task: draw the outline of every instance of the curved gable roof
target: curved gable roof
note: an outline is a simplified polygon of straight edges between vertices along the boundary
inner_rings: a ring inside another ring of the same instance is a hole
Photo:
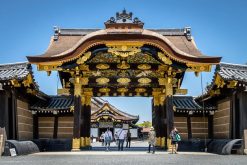
[[[155,30],[153,29],[149,30],[141,29],[105,29],[101,30],[97,29],[61,29],[52,37],[50,46],[47,51],[43,54],[39,56],[27,56],[28,60],[33,63],[45,62],[56,61],[65,61],[80,55],[93,45],[100,42],[102,43],[106,42],[110,40],[119,40],[126,41],[140,41],[152,44],[154,44],[165,51],[167,51],[173,58],[178,60],[187,61],[207,63],[218,63],[221,58],[219,57],[211,57],[203,55],[196,47],[194,40],[190,38],[186,32],[185,33],[186,29],[159,29]]]

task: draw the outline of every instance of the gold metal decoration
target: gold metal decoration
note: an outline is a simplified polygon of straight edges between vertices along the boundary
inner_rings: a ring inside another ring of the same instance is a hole
[[[72,145],[72,150],[79,150],[80,148],[80,139],[78,138],[73,138]]]
[[[119,56],[123,58],[125,58],[129,56],[134,55],[137,53],[141,52],[141,51],[140,47],[143,46],[143,43],[137,42],[113,42],[111,43],[107,43],[106,45],[108,48],[108,52],[113,54],[114,55]]]
[[[70,106],[70,112],[74,112],[74,106]]]
[[[136,88],[135,91],[137,94],[138,97],[140,94],[141,93],[143,93],[147,90],[144,88]]]
[[[27,93],[34,95],[38,94],[36,93],[38,92],[34,89],[27,88],[27,90],[26,88]]]
[[[104,70],[109,68],[111,67],[107,64],[97,64],[96,67],[98,69]]]
[[[79,59],[78,58],[76,63],[78,64],[82,64],[90,58],[91,54],[90,50],[89,52],[84,53]]]
[[[221,94],[220,89],[215,89],[217,90],[210,90],[209,94],[210,96],[219,95]]]
[[[76,96],[80,96],[81,94],[82,89],[80,81],[80,78],[79,77],[75,77],[74,88],[74,95]]]
[[[127,91],[128,93],[128,89],[126,88],[119,88],[116,90],[120,93],[121,93],[122,96],[124,96]]]
[[[171,83],[168,83],[165,87],[166,96],[172,96],[173,94],[173,88]]]
[[[105,77],[101,78],[97,78],[96,81],[98,84],[102,85],[103,84],[107,84],[110,80],[107,78],[103,78]]]
[[[85,144],[86,146],[90,146],[91,145],[90,138],[91,137],[85,137]]]
[[[89,71],[89,66],[84,64],[80,64],[82,65],[79,65],[79,69],[83,71]]]
[[[117,68],[122,69],[126,69],[130,68],[130,65],[125,62],[127,61],[122,61],[121,63],[117,65]]]
[[[158,53],[158,57],[165,63],[163,64],[171,65],[172,63],[171,59],[164,54],[165,53],[159,52]]]
[[[80,147],[85,147],[85,137],[81,137],[80,140]]]
[[[186,95],[188,91],[187,89],[176,89],[175,92],[176,95]]]
[[[43,64],[38,64],[37,66],[37,70],[40,71],[50,71],[48,72],[55,70],[60,71],[63,69],[58,66],[61,66],[63,64],[60,62],[53,62],[55,63]]]
[[[229,84],[227,86],[227,88],[235,88],[237,85],[238,81],[234,80],[229,81]]]
[[[160,104],[160,100],[159,95],[162,93],[161,88],[153,88],[153,93],[152,91],[153,98],[153,102],[154,106],[159,106]]]
[[[163,72],[167,71],[169,67],[166,65],[159,65],[158,68],[158,72]]]
[[[190,63],[186,65],[190,68],[188,69],[187,70],[187,71],[202,72],[210,72],[211,70],[211,65],[209,64],[202,64]]]
[[[79,79],[81,80],[80,81],[81,85],[88,85],[89,79],[87,77],[83,77]]]
[[[70,89],[68,88],[60,88],[62,89],[57,89],[57,94],[60,95],[70,95]]]
[[[160,147],[161,142],[161,138],[160,137],[156,137],[156,146],[159,147]]]
[[[85,88],[84,87],[83,92],[81,99],[82,97],[82,105],[90,106],[91,104],[91,99],[93,95],[93,89],[91,88]]]
[[[172,150],[171,139],[169,138],[167,138],[167,144],[168,152],[171,152]]]
[[[116,80],[118,81],[117,82],[123,85],[128,84],[131,80],[128,78],[120,78]]]
[[[216,74],[215,80],[215,84],[217,87],[218,88],[223,88],[226,83],[224,81],[219,74]]]
[[[151,65],[147,64],[141,64],[137,66],[139,68],[137,69],[146,70],[151,69]]]
[[[11,80],[10,80],[12,85],[15,87],[21,87],[21,83],[19,82],[17,81],[19,80],[13,79]]]
[[[105,93],[107,96],[110,91],[110,89],[108,88],[101,88],[100,87],[99,92],[104,93]]]
[[[33,79],[31,75],[32,74],[28,74],[28,75],[24,81],[22,82],[25,88],[26,87],[31,87],[29,86],[33,83]]]
[[[134,90],[138,93],[142,93],[146,92],[146,89],[144,88],[137,88]]]
[[[167,79],[165,78],[158,78],[159,85],[163,85],[163,86],[167,84]]]
[[[165,137],[161,137],[160,147],[164,148],[165,146]]]
[[[138,79],[138,82],[143,85],[145,84],[149,84],[152,80],[149,78],[142,78]]]

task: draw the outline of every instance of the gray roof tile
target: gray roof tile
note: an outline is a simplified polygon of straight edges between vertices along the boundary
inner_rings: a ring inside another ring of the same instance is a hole
[[[7,81],[13,79],[13,78],[19,80],[23,80],[30,72],[32,75],[32,69],[31,64],[26,63],[28,62],[24,62],[22,63],[6,64],[1,64],[0,67],[0,81]]]

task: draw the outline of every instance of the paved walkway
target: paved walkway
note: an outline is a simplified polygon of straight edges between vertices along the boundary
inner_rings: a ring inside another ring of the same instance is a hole
[[[153,155],[143,151],[106,151],[80,151],[78,152],[42,152],[33,154],[31,155],[40,156],[44,156],[51,155],[55,156],[76,155],[110,155]],[[216,154],[201,152],[180,152],[177,154],[172,154],[168,152],[163,151],[158,151],[154,154],[157,155],[191,155],[216,155]]]
[[[169,154],[166,152],[158,152],[155,154],[149,154],[145,152],[113,152],[91,151],[81,151],[79,152],[47,152],[34,154],[25,156],[11,157],[4,157],[0,158],[0,165],[148,165],[152,164],[157,165],[164,165],[168,164],[179,165],[217,165],[246,165],[247,160],[247,156],[239,155],[234,155],[226,156],[204,153],[193,153],[181,152],[178,154]]]

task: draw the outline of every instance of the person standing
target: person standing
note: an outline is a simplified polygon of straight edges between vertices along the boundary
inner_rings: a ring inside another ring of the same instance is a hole
[[[172,149],[172,155],[173,153],[177,154],[178,144],[179,141],[181,141],[181,138],[179,134],[177,129],[175,128],[177,127],[173,127],[173,128],[170,134]]]
[[[109,151],[110,149],[110,144],[113,138],[112,135],[112,131],[111,133],[110,128],[108,128],[104,135],[104,139],[106,148],[106,151]]]
[[[102,146],[104,146],[104,135],[105,135],[103,131],[100,137],[101,142],[102,140]]]
[[[118,139],[119,141],[118,136],[118,132],[115,132],[114,137],[116,145],[117,147],[118,145]]]
[[[130,148],[131,138],[131,134],[129,129],[126,136],[126,149],[127,147]]]
[[[123,151],[123,146],[125,138],[126,135],[124,130],[122,128],[120,129],[119,130],[117,134],[118,138],[118,151],[121,151],[119,150]]]
[[[151,126],[150,131],[148,134],[148,141],[149,145],[148,149],[148,153],[150,153],[151,147],[152,145],[153,151],[152,153],[154,154],[155,153],[155,149],[156,137],[156,133],[153,127],[152,128]]]

